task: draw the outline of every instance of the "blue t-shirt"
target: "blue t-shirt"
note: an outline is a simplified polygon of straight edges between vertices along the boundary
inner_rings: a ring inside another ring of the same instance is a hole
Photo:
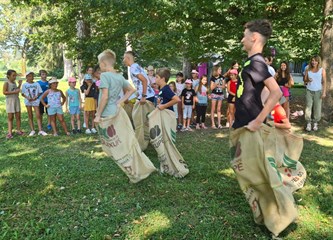
[[[43,93],[47,90],[49,89],[49,85],[48,81],[44,81],[40,80],[38,81],[37,81],[41,88]],[[46,103],[48,102],[47,97],[44,99],[45,104]],[[42,95],[38,98],[40,99]]]
[[[174,91],[173,93],[169,85],[165,85],[161,90],[160,88],[159,96],[160,102],[161,104],[165,104],[171,101],[172,99],[175,95]],[[173,111],[173,106],[171,106],[166,109],[168,109]]]
[[[68,106],[71,107],[76,107],[80,106],[79,99],[79,95],[80,93],[78,89],[73,89],[75,90],[69,89],[67,90],[68,100],[67,98]]]

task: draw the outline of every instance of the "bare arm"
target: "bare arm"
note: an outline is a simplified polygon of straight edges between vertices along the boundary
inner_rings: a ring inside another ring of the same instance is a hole
[[[79,103],[79,108],[82,109],[82,100],[81,95],[79,90],[76,91],[78,91]]]
[[[278,102],[282,95],[282,93],[276,81],[273,77],[270,77],[264,81],[265,86],[267,87],[270,93],[269,92],[268,98],[262,110],[256,118],[248,124],[247,128],[251,131],[256,131],[260,128],[262,123],[263,123],[267,116],[271,111],[274,107],[277,102]]]
[[[40,102],[44,105],[42,106],[48,107],[49,105],[45,103],[44,99],[46,98],[49,92],[49,90],[48,90],[46,91],[45,91],[40,100]]]
[[[125,92],[125,93],[122,98],[117,101],[117,103],[118,105],[123,103],[128,100],[128,99],[136,90],[132,85],[128,84],[128,86],[122,90]]]
[[[169,103],[158,105],[157,107],[158,109],[163,110],[168,108],[176,104],[180,101],[180,98],[176,95],[174,95],[171,100],[172,101],[167,102]]]
[[[61,95],[62,100],[61,105],[64,105],[67,99],[67,98],[60,89]]]
[[[68,98],[68,91],[66,91],[66,103],[65,105],[66,109],[66,113],[68,110],[69,105]]]
[[[108,88],[102,88],[100,93],[101,95],[100,101],[95,115],[96,116],[94,120],[94,122],[98,123],[99,121],[100,123],[101,114],[104,110],[108,100]]]
[[[277,128],[284,129],[290,129],[291,127],[291,125],[288,119],[286,119],[288,118],[284,119],[283,118],[282,123],[278,123],[274,122],[274,126]]]
[[[322,98],[326,97],[326,73],[325,69],[323,69],[322,74]]]

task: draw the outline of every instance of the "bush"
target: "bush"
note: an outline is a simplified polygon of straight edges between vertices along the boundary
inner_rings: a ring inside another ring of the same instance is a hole
[[[63,77],[64,73],[64,69],[62,68],[58,68],[54,69],[48,72],[48,76],[53,76],[57,78],[57,79],[61,79]]]

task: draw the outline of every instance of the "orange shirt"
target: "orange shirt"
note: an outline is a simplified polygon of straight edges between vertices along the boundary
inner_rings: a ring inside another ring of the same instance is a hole
[[[283,107],[278,103],[279,104],[276,104],[271,113],[272,117],[273,115],[274,121],[274,122],[278,123],[282,123],[283,118],[284,119],[287,119],[286,113]]]

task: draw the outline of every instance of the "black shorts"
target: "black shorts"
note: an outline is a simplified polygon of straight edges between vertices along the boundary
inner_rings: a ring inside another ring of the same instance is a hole
[[[234,96],[230,94],[228,96],[227,102],[230,104],[234,104],[235,102],[235,96]]]
[[[39,107],[40,113],[41,115],[45,113],[47,114],[48,112],[46,107],[40,102]]]

